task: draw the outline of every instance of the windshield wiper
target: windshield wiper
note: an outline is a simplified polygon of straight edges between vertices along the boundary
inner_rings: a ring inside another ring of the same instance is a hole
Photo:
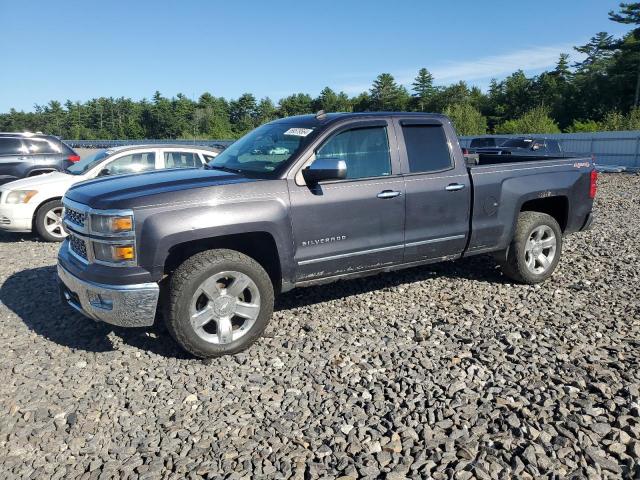
[[[211,169],[229,172],[232,173],[238,173],[242,174],[243,172],[242,170],[238,169],[236,169],[224,166],[217,166],[206,164],[204,168],[207,169]]]

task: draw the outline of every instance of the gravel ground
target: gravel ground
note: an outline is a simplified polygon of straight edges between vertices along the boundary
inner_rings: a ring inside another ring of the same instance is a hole
[[[559,270],[551,280],[537,287],[508,284],[489,258],[477,258],[287,293],[281,298],[266,335],[245,354],[204,362],[186,357],[166,335],[153,331],[120,330],[85,319],[58,304],[54,265],[57,246],[41,243],[28,236],[0,235],[0,349],[0,470],[3,478],[288,478],[376,478],[431,477],[436,479],[569,477],[578,478],[640,478],[640,299],[638,293],[640,249],[640,175],[602,175],[594,230],[568,237]]]

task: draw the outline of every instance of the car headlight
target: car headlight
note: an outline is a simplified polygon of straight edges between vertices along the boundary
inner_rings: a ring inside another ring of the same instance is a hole
[[[16,190],[9,192],[6,198],[5,203],[10,204],[24,204],[26,203],[39,192],[35,190]]]
[[[134,226],[132,215],[103,215],[93,214],[91,218],[91,229],[94,233],[107,235],[133,232]]]
[[[119,263],[129,263],[135,261],[135,247],[133,243],[129,242],[125,242],[116,244],[112,244],[99,242],[95,242],[93,245],[95,259],[99,261],[118,264]]]

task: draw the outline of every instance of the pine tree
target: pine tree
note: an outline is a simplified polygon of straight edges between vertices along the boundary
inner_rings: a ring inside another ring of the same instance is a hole
[[[404,87],[397,84],[393,76],[388,73],[383,73],[378,76],[374,82],[372,88],[370,89],[371,103],[372,110],[377,111],[386,111],[403,110],[406,106],[410,98],[408,93]]]
[[[433,75],[425,68],[421,68],[419,71],[417,76],[412,84],[413,96],[419,111],[427,111],[430,107],[433,97],[437,90],[433,84]]]
[[[624,38],[619,44],[620,48],[628,51],[633,55],[638,57],[637,62],[637,69],[635,95],[633,106],[638,108],[640,99],[640,55],[638,54],[640,51],[640,2],[632,3],[620,3],[620,12],[616,13],[612,11],[609,12],[609,19],[615,22],[624,24],[637,25],[631,33],[631,35],[636,42],[627,41]]]
[[[615,43],[612,35],[610,35],[606,32],[599,32],[593,36],[587,44],[573,48],[578,52],[586,55],[586,59],[573,65],[579,70],[592,69],[601,69],[605,67],[604,63],[612,57],[615,47]]]

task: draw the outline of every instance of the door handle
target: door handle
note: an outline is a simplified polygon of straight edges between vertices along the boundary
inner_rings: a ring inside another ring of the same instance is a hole
[[[445,190],[450,191],[456,191],[461,190],[465,188],[465,185],[463,184],[454,183],[450,184],[445,187]]]
[[[384,190],[377,195],[378,198],[385,199],[393,198],[398,196],[401,195],[401,191]]]

